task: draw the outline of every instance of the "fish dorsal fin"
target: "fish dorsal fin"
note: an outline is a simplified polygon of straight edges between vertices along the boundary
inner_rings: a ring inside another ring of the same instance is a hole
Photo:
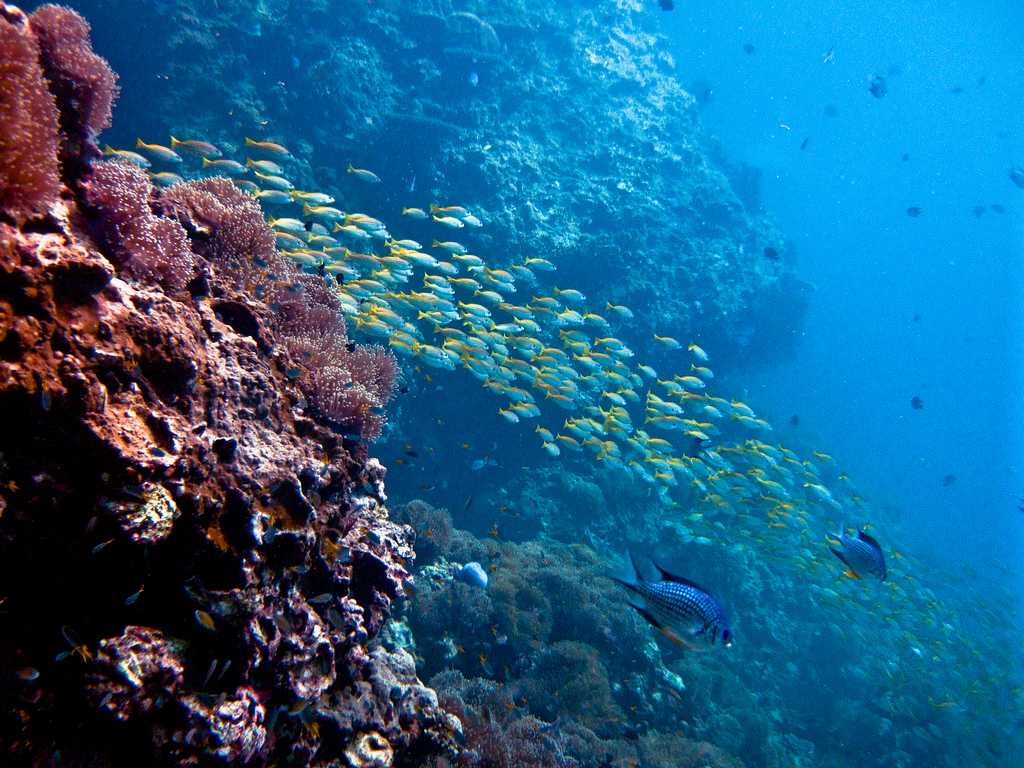
[[[858,530],[858,538],[862,541],[866,543],[880,551],[881,549],[880,545],[876,539],[861,530]]]
[[[663,568],[657,562],[651,561],[661,576],[662,580],[687,585],[704,593],[710,595],[710,591],[698,584],[690,580],[672,573]]]

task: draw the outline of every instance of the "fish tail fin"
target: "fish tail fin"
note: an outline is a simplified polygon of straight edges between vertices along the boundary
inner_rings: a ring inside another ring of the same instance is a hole
[[[630,550],[629,557],[633,573],[633,579],[629,581],[628,574],[623,571],[619,571],[619,575],[614,575],[610,576],[611,579],[633,592],[642,595],[640,587],[645,581],[634,556]]]

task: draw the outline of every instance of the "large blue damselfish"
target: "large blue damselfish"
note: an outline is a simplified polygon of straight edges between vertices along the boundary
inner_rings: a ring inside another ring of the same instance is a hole
[[[681,645],[689,645],[687,639],[705,635],[713,645],[720,635],[724,646],[729,647],[732,643],[732,634],[726,613],[720,602],[707,590],[692,581],[673,574],[654,563],[660,574],[661,579],[657,581],[646,581],[631,553],[630,558],[634,569],[635,581],[631,582],[616,578],[617,582],[641,597],[644,602],[643,606],[629,603],[641,616],[671,640]]]
[[[870,573],[882,581],[886,581],[887,573],[885,558],[878,541],[859,529],[856,537],[847,536],[842,526],[839,532],[831,535],[839,541],[839,548],[829,548],[848,568],[850,574],[855,578],[860,578],[862,573]]]

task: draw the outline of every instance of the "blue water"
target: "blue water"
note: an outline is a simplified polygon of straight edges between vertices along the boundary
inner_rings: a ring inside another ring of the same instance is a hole
[[[1020,562],[1024,521],[1015,501],[1022,492],[1021,392],[1022,218],[1024,195],[1007,179],[1007,169],[1024,157],[1024,71],[1018,54],[1024,45],[1024,9],[1016,2],[786,2],[727,0],[715,4],[693,3],[664,19],[683,77],[712,84],[713,97],[701,114],[707,129],[721,139],[730,155],[764,170],[763,202],[798,250],[800,275],[815,286],[797,357],[757,373],[751,388],[780,418],[792,413],[878,496],[900,507],[910,533],[944,560]],[[878,100],[867,91],[869,76],[887,74],[889,94]],[[974,218],[973,206],[1002,203],[1008,212]],[[904,215],[910,205],[924,209],[917,220]],[[921,411],[909,408],[914,394],[925,400]],[[954,486],[942,485],[947,474],[957,477]],[[825,116],[826,105],[835,106],[837,117]],[[821,63],[831,48],[835,61]]]

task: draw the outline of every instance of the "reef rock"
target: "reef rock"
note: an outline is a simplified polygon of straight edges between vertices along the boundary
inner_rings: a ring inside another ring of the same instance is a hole
[[[367,442],[383,422],[378,408],[389,396],[394,365],[384,353],[348,343],[340,314],[327,291],[275,260],[272,237],[259,210],[225,180],[192,183],[162,194],[129,166],[99,161],[93,134],[106,123],[116,90],[113,74],[89,48],[88,25],[73,11],[51,5],[29,17],[0,2],[0,44],[20,57],[14,76],[27,101],[0,105],[0,130],[15,141],[0,143],[0,170],[24,188],[0,196],[0,579],[5,630],[0,637],[0,748],[8,764],[197,765],[218,762],[388,765],[448,750],[458,726],[417,679],[411,658],[368,649],[408,583],[413,529],[389,521],[382,465],[367,456]],[[34,153],[16,142],[42,141]],[[44,163],[30,173],[18,164]]]

